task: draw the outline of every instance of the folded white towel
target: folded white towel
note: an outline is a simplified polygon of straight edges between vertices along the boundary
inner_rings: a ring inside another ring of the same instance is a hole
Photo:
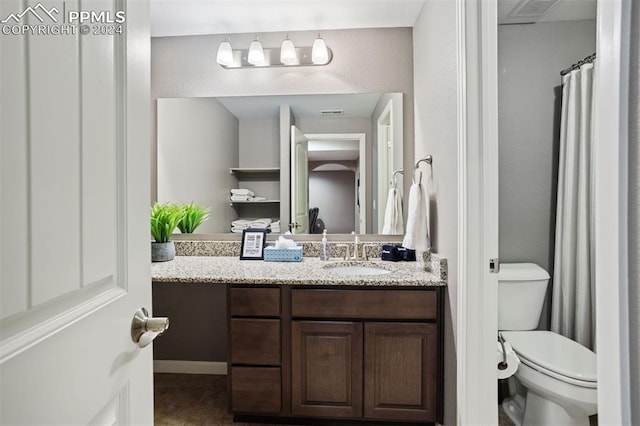
[[[251,222],[247,220],[241,219],[237,220],[235,220],[231,222],[232,228],[240,230],[249,228]]]
[[[252,221],[251,220],[250,227],[255,228],[268,228],[271,223],[271,219],[267,218],[259,218],[261,219],[256,219]]]
[[[281,223],[279,219],[272,221],[269,227],[272,233],[281,233]]]
[[[235,202],[242,201],[249,201],[251,197],[247,195],[231,195],[230,200]]]
[[[266,197],[258,196],[252,196],[254,197],[249,197],[248,201],[264,201],[268,199]]]
[[[408,204],[408,216],[406,230],[402,245],[407,248],[419,251],[425,251],[429,249],[429,235],[428,222],[429,218],[428,205],[428,198],[426,197],[424,189],[421,183],[413,183],[410,189]]]
[[[237,195],[254,196],[255,194],[251,190],[243,188],[238,188],[240,189],[231,189],[230,191],[232,195]]]
[[[389,191],[386,206],[382,234],[399,235],[403,234],[404,228],[402,210],[402,201],[400,193],[398,189],[392,186]]]

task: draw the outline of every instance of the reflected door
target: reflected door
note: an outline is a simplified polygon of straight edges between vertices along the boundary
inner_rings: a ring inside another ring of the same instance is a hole
[[[291,169],[292,173],[291,180],[291,220],[292,218],[291,232],[295,234],[309,233],[309,207],[308,182],[309,178],[308,167],[308,138],[294,125],[291,129]]]

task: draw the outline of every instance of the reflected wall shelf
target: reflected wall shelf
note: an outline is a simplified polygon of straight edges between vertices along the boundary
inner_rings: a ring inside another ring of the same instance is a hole
[[[280,203],[280,200],[264,200],[260,201],[231,201],[230,204],[231,206],[240,204],[244,205],[255,204],[275,204]]]
[[[264,168],[229,168],[230,174],[236,175],[249,174],[277,174],[281,171],[279,167],[268,167]]]

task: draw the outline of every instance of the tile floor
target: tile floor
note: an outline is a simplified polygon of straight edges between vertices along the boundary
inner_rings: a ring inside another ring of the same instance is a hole
[[[154,425],[160,426],[269,426],[265,424],[233,422],[233,417],[228,412],[227,377],[218,375],[176,374],[154,373]]]
[[[202,425],[215,426],[269,426],[253,423],[234,423],[232,417],[227,410],[227,383],[226,376],[206,375],[173,374],[155,373],[154,381],[155,426],[198,426]],[[508,418],[501,412],[499,426],[513,426]]]

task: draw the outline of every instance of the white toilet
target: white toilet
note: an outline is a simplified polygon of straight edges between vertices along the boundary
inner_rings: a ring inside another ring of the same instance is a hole
[[[553,332],[536,330],[544,302],[549,276],[544,269],[533,263],[500,264],[499,281],[499,302],[498,327],[505,341],[509,342],[522,362],[514,377],[527,389],[526,398],[523,405],[522,397],[515,396],[504,401],[503,406],[504,411],[517,426],[570,425],[589,425],[589,416],[597,413],[597,389],[596,354],[578,343]]]

